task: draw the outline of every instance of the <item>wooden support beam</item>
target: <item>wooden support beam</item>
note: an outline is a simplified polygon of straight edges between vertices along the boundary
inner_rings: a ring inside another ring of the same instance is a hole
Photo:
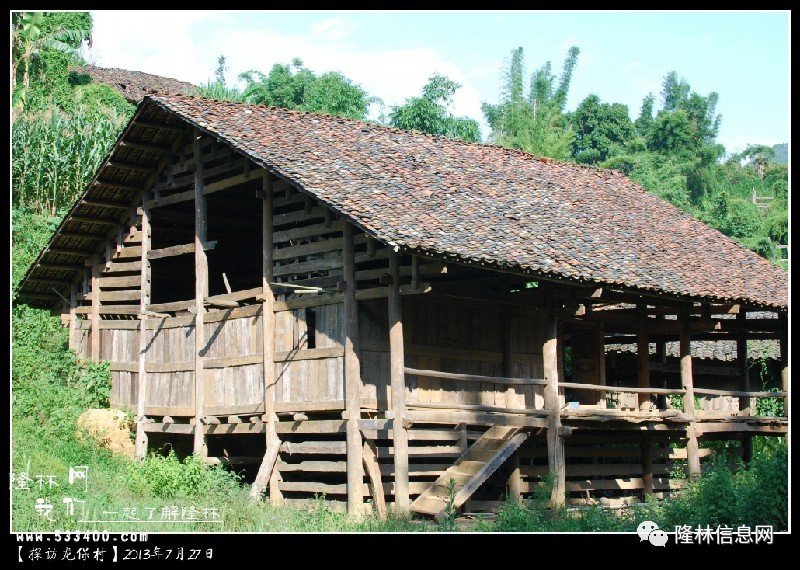
[[[277,503],[277,495],[273,495],[274,490],[271,486],[274,472],[278,470],[275,467],[281,446],[281,442],[275,431],[275,424],[277,420],[273,412],[268,418],[267,423],[267,444],[265,453],[255,479],[251,487],[250,494],[251,498],[258,499],[267,485],[268,480],[270,483],[270,499],[273,504]]]
[[[786,312],[779,314],[779,341],[780,351],[781,373],[782,390],[786,395],[784,399],[784,416],[789,418],[789,383],[790,379],[789,366],[790,366],[788,352],[789,352],[788,331],[788,318]],[[789,435],[787,430],[786,439],[786,443],[789,444]]]
[[[694,391],[692,369],[692,361],[690,345],[690,333],[688,308],[684,308],[679,315],[679,348],[681,372],[681,383],[684,390],[683,402],[685,415],[689,418],[690,422],[686,429],[687,439],[687,453],[689,476],[693,481],[700,478],[700,466],[698,442],[695,426],[695,416]]]
[[[211,194],[217,192],[264,177],[266,171],[260,168],[252,172],[246,172],[215,182],[209,184],[205,186],[204,191],[205,195]],[[245,164],[246,166],[249,162],[248,160]]]
[[[117,169],[137,171],[138,172],[143,172],[151,174],[155,174],[159,171],[156,166],[147,165],[117,161],[108,161],[105,166]]]
[[[644,302],[637,305],[638,317],[637,347],[638,381],[638,386],[642,388],[650,388],[650,363],[648,331],[647,324],[648,320],[647,313],[647,306]],[[637,409],[644,411],[651,411],[653,406],[652,397],[642,394],[637,396]]]
[[[355,267],[354,254],[353,227],[351,223],[345,223],[343,234],[343,251],[342,262],[346,284],[345,299],[344,298],[346,327],[344,362],[345,390],[346,409],[348,413],[347,426],[347,509],[350,516],[360,516],[363,511],[363,445],[359,426],[360,418],[360,399],[361,385],[359,355],[359,334],[358,308],[355,296],[356,283],[354,276]]]
[[[94,224],[110,226],[116,226],[117,222],[113,220],[108,220],[94,217],[70,215],[66,218],[65,223],[73,222]]]
[[[119,141],[119,148],[125,148],[155,152],[161,154],[168,154],[172,152],[171,146],[167,145],[160,145],[149,143],[144,143],[132,141]]]
[[[274,439],[276,446],[280,445],[277,435],[273,436],[276,432],[277,417],[275,413],[275,389],[276,380],[274,358],[275,336],[274,296],[271,285],[274,280],[273,271],[274,262],[273,225],[274,196],[270,190],[274,177],[271,173],[265,173],[262,182],[263,197],[262,202],[262,282],[261,287],[262,301],[262,310],[261,323],[262,327],[263,379],[263,392],[264,410],[267,424],[266,428],[267,448]],[[282,496],[279,488],[280,480],[278,473],[270,473],[269,481],[270,487],[270,503],[275,506],[282,504]]]
[[[125,190],[130,192],[141,193],[144,189],[138,185],[134,185],[115,181],[102,179],[96,179],[93,183],[93,185],[103,186],[112,188],[116,188],[121,190]],[[129,203],[126,207],[130,206]]]
[[[184,127],[180,125],[166,125],[166,124],[137,120],[134,124],[135,127],[140,127],[157,130],[176,133],[181,133],[184,131]]]
[[[76,354],[82,357],[82,350],[78,350],[76,337],[77,325],[77,319],[75,311],[77,304],[77,284],[73,283],[70,287],[69,322],[68,345],[69,348],[75,350]]]
[[[374,442],[365,439],[363,447],[363,459],[364,465],[369,477],[369,486],[376,511],[380,520],[385,521],[387,515],[385,498],[380,469],[377,458],[377,450]],[[395,484],[395,493],[397,492]]]
[[[739,381],[739,390],[745,392],[749,392],[749,373],[747,343],[747,338],[744,333],[740,333],[736,341],[737,353],[737,361]],[[751,415],[750,404],[750,398],[744,397],[739,399],[739,414],[747,416]],[[736,319],[742,321],[746,320],[746,311],[742,310],[736,315]]]
[[[137,416],[139,420],[136,425],[135,457],[140,460],[146,458],[148,443],[148,437],[144,429],[144,425],[141,421],[145,414],[147,380],[146,361],[146,353],[148,349],[148,343],[146,319],[142,318],[139,322],[138,388],[137,397]],[[148,252],[150,244],[149,210],[144,206],[141,223],[141,232],[142,240],[140,259],[142,270],[140,276],[140,311],[142,315],[146,313],[150,297],[150,282],[148,278]],[[147,202],[143,198],[143,203]]]
[[[564,441],[561,431],[560,408],[558,389],[559,378],[558,373],[558,354],[559,350],[558,333],[558,323],[556,313],[552,308],[547,314],[544,330],[543,359],[543,367],[545,380],[549,383],[544,388],[545,407],[548,412],[547,443],[549,472],[553,479],[553,486],[551,494],[551,506],[555,508],[565,505],[566,496],[565,461]]]
[[[195,128],[194,142],[195,178],[195,299],[194,307],[195,311],[195,416],[194,453],[204,460],[207,456],[207,449],[206,438],[201,420],[204,415],[204,406],[205,386],[203,360],[203,351],[205,343],[204,326],[204,317],[205,311],[204,300],[208,295],[208,267],[206,254],[203,245],[207,240],[207,207],[204,192],[203,162],[202,157],[201,132]]]
[[[408,433],[403,424],[405,409],[405,399],[406,387],[404,365],[405,363],[402,312],[402,301],[399,291],[399,258],[397,253],[391,252],[389,260],[392,283],[389,288],[388,306],[390,357],[390,376],[392,407],[394,414],[393,429],[394,455],[395,499],[395,509],[407,511],[410,505],[409,494]]]
[[[195,252],[195,243],[172,246],[158,249],[150,251],[150,260],[159,259],[167,257],[171,257]],[[216,245],[216,241],[212,243]]]
[[[512,327],[512,316],[509,307],[500,307],[501,315],[499,320],[501,329],[502,349],[502,374],[506,377],[513,377],[513,357],[516,342]],[[519,454],[515,451],[508,460],[506,464],[508,498],[515,502],[521,502],[521,474],[519,468]],[[518,405],[517,392],[513,384],[507,384],[505,394],[505,406],[512,409]]]
[[[88,206],[110,208],[122,210],[127,210],[132,205],[128,202],[124,202],[104,200],[91,198],[85,198],[79,202],[80,204],[84,204]]]
[[[100,360],[100,342],[101,338],[100,327],[100,274],[101,270],[99,260],[100,259],[96,257],[92,266],[91,289],[93,296],[91,307],[91,359],[96,362]]]

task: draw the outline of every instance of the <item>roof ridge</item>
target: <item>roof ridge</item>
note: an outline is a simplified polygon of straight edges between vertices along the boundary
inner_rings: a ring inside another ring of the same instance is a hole
[[[165,93],[145,95],[149,98],[161,98],[165,96],[186,98],[209,101],[237,106],[241,105],[267,109],[302,116],[323,117],[336,120],[345,121],[359,125],[391,132],[395,132],[423,136],[435,141],[439,140],[454,144],[483,147],[490,149],[496,149],[501,152],[511,155],[516,155],[541,162],[545,164],[558,164],[597,172],[608,173],[618,176],[625,176],[622,172],[615,169],[606,169],[591,165],[586,165],[533,154],[518,148],[507,147],[494,143],[479,141],[466,141],[462,139],[447,137],[443,135],[428,133],[423,131],[403,129],[389,125],[384,125],[326,113],[319,113],[243,101],[239,102],[235,101],[214,99],[200,96],[177,93],[173,94]]]

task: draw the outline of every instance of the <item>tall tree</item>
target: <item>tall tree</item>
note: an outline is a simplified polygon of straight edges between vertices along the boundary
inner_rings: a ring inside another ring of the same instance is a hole
[[[619,103],[610,104],[602,103],[597,95],[592,94],[585,98],[574,112],[569,115],[575,130],[575,137],[572,144],[572,155],[579,164],[596,164],[606,160],[613,156],[626,152],[635,136],[635,130],[628,114],[627,106]]]
[[[456,117],[448,110],[452,102],[453,97],[460,85],[444,76],[435,73],[423,87],[421,96],[408,98],[403,105],[392,107],[389,117],[391,126],[403,129],[420,131],[468,141],[480,141],[480,133],[477,121],[466,117]]]
[[[257,71],[247,71],[239,76],[246,84],[243,94],[244,101],[252,103],[317,113],[325,113],[365,121],[371,104],[380,101],[375,97],[370,97],[366,91],[339,72],[328,72],[319,76],[304,66],[301,59],[296,58],[289,64],[275,64],[267,75]]]
[[[575,46],[568,51],[560,78],[554,75],[549,60],[531,75],[527,95],[524,86],[525,69],[523,47],[513,51],[502,74],[501,101],[496,104],[482,103],[482,111],[487,122],[492,129],[490,140],[502,146],[521,149],[534,154],[565,160],[569,159],[573,135],[570,123],[564,115],[564,111],[571,81],[580,50]]]

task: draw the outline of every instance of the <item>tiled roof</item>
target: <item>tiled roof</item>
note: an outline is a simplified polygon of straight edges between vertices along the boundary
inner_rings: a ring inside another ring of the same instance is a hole
[[[362,123],[341,118],[183,96],[155,96],[151,100],[247,153],[254,161],[274,171],[331,206],[380,239],[404,250],[443,255],[460,261],[550,277],[609,284],[688,297],[747,302],[772,307],[788,306],[787,274],[764,259],[645,190],[618,172],[559,162],[492,145],[469,143]]]
[[[737,342],[730,340],[721,340],[717,341],[690,341],[691,357],[700,359],[726,361],[737,361]],[[777,340],[768,339],[764,340],[747,340],[748,358],[755,359],[762,358],[780,360],[780,346]],[[606,345],[606,353],[637,353],[637,344],[627,343],[623,344]],[[679,358],[679,342],[665,342],[665,352],[667,357]],[[655,354],[655,348],[651,346],[651,354]]]
[[[329,116],[178,95],[146,96],[123,136],[137,136],[136,117],[151,116],[157,109],[171,125],[185,121],[232,147],[324,203],[379,240],[405,252],[428,255],[454,262],[591,285],[603,285],[688,299],[731,302],[766,308],[788,309],[788,278],[786,272],[642,188],[620,173],[537,157],[519,151],[486,144],[470,143]],[[51,271],[41,275],[54,280],[67,273]],[[31,286],[27,275],[20,290],[22,298]],[[65,219],[62,227],[79,227],[76,222]],[[102,183],[86,192],[104,192]],[[79,200],[72,210],[88,209]],[[105,162],[97,176],[107,176]]]
[[[88,65],[70,68],[78,73],[84,73],[89,75],[94,83],[110,86],[121,94],[129,103],[138,104],[144,96],[152,94],[179,93],[190,93],[195,87],[192,83],[142,72],[115,68],[105,68]]]

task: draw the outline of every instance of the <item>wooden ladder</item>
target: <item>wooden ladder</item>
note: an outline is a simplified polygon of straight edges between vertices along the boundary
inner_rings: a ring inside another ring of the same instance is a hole
[[[460,508],[488,477],[498,469],[527,438],[528,434],[519,427],[493,426],[487,431],[457,459],[455,463],[446,471],[429,487],[412,502],[411,511],[433,515],[438,519],[443,515],[448,501],[449,482],[452,478],[456,482],[454,508]]]

